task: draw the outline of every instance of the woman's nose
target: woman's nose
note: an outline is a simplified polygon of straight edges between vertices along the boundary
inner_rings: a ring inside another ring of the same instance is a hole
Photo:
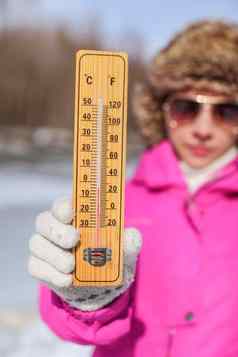
[[[193,135],[197,138],[204,141],[210,139],[212,136],[214,125],[212,117],[212,109],[210,105],[209,104],[205,104],[200,111],[197,116],[193,124]]]

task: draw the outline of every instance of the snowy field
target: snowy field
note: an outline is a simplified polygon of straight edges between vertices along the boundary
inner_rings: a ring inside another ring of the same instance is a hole
[[[37,283],[27,274],[28,241],[34,230],[34,224],[35,216],[41,211],[49,208],[55,198],[66,195],[70,197],[72,184],[71,162],[62,158],[55,161],[51,159],[34,162],[34,160],[26,162],[13,161],[9,163],[4,162],[0,163],[0,223],[2,248],[0,252],[0,279],[1,283],[0,302],[0,357],[43,357],[47,356],[60,357],[89,357],[92,353],[92,347],[81,346],[63,342],[53,335],[39,319],[37,308]],[[134,169],[134,164],[127,165],[127,176],[130,176]]]

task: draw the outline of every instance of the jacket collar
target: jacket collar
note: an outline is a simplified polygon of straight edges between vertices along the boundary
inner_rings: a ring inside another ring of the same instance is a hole
[[[181,188],[187,189],[187,185],[172,145],[168,139],[164,139],[158,144],[150,148],[145,150],[139,160],[139,163],[132,179],[135,183],[144,185],[152,189]],[[217,176],[217,178],[208,183],[203,185],[208,185],[209,189],[214,190],[220,190],[230,192],[238,192],[238,156],[237,156],[222,168]]]

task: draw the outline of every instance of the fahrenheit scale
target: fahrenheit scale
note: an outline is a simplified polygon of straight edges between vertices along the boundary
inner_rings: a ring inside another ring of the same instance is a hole
[[[76,265],[73,282],[75,286],[114,286],[122,284],[123,262],[123,236],[124,214],[124,184],[126,152],[127,93],[128,79],[128,63],[127,54],[121,53],[85,50],[79,50],[76,55],[75,119],[74,152],[74,193],[73,205],[75,213],[74,226],[80,230],[80,243],[75,249],[75,255]]]

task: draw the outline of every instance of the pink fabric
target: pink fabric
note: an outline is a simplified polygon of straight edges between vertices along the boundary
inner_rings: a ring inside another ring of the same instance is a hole
[[[127,227],[137,227],[142,233],[144,242],[137,266],[136,280],[131,289],[107,307],[96,312],[85,313],[71,308],[45,286],[40,287],[40,310],[42,318],[59,337],[80,344],[93,344],[97,346],[93,357],[146,357],[150,356],[169,357],[238,357],[238,157],[223,168],[212,182],[205,184],[192,196],[188,190],[173,150],[169,142],[165,140],[142,154],[135,176],[126,184],[126,210],[125,221]]]

